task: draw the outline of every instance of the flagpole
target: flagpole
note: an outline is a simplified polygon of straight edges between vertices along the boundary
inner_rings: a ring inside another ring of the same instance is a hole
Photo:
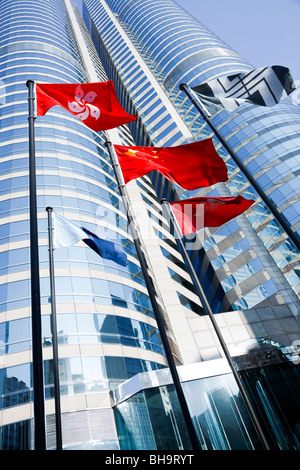
[[[37,211],[36,182],[35,151],[35,142],[34,123],[35,119],[34,112],[34,82],[29,79],[26,83],[28,90],[29,116],[28,114],[29,128],[29,194],[30,216],[30,244],[31,266],[31,286],[32,348],[33,376],[34,421],[35,450],[46,450],[45,414],[44,391],[43,356],[42,349],[41,307],[40,296],[39,269],[38,236]]]
[[[181,253],[193,282],[195,289],[202,305],[211,320],[214,330],[218,338],[226,358],[228,362],[238,386],[245,403],[253,422],[255,428],[263,446],[264,450],[270,450],[267,440],[258,421],[255,413],[239,376],[221,332],[203,289],[182,241],[182,234],[168,202],[166,199],[162,199],[161,202],[163,213],[166,219],[171,222],[171,228],[173,225],[174,234],[179,250]]]
[[[52,335],[53,357],[54,388],[55,406],[56,437],[56,450],[62,450],[62,430],[61,417],[60,394],[59,368],[58,355],[57,329],[56,314],[55,284],[54,269],[54,263],[53,254],[54,250],[53,243],[53,236],[52,217],[53,207],[47,207],[46,210],[48,214],[48,239],[50,283],[51,301],[51,325]]]
[[[216,127],[210,118],[210,114],[201,101],[197,94],[184,83],[183,83],[178,87],[186,93],[186,94],[206,122],[237,165],[244,174],[257,193],[273,215],[281,225],[283,229],[294,244],[299,251],[300,249],[300,241],[296,234],[286,222],[274,203],[265,193],[252,175],[236,154]]]
[[[106,139],[105,144],[108,150],[110,156],[120,192],[125,208],[137,253],[148,291],[153,310],[163,345],[170,371],[181,408],[192,446],[193,450],[201,450],[198,439],[183,391],[172,353],[166,332],[163,316],[159,305],[156,298],[155,287],[148,271],[147,263],[139,241],[139,238],[134,223],[133,217],[130,210],[122,173],[121,172],[118,160],[111,142]]]

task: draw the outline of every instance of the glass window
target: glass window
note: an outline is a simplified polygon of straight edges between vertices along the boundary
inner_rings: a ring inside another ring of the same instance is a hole
[[[122,357],[105,357],[105,362],[107,374],[108,379],[126,379],[128,378],[125,364],[125,359]]]
[[[1,402],[2,408],[5,408],[18,405],[29,402],[31,397],[30,392],[32,386],[31,371],[31,364],[23,364],[21,365],[12,367],[5,369],[0,370],[0,390]]]

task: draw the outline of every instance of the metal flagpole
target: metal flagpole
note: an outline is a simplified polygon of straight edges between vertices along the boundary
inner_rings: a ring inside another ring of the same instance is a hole
[[[33,372],[34,421],[35,450],[46,450],[45,414],[44,391],[43,356],[42,349],[41,314],[40,294],[39,271],[38,236],[37,211],[36,184],[35,149],[34,118],[34,82],[30,80],[26,84],[28,88],[29,118],[28,116],[29,125],[29,194],[30,216],[30,243],[31,265],[31,302],[32,310],[31,314],[32,318],[32,350]]]
[[[53,357],[54,388],[55,406],[56,437],[56,450],[62,450],[62,432],[61,417],[60,394],[59,368],[58,355],[57,329],[56,314],[55,284],[54,271],[54,263],[53,254],[54,250],[53,243],[53,236],[52,217],[53,207],[47,207],[46,210],[48,214],[48,232],[49,254],[49,265],[50,281],[51,303],[51,323],[52,335]]]
[[[125,208],[137,253],[148,291],[153,310],[160,334],[171,374],[175,388],[189,435],[193,449],[196,450],[201,450],[196,432],[188,408],[174,360],[166,332],[162,312],[156,298],[154,285],[149,273],[145,256],[142,250],[129,206],[123,176],[120,169],[118,160],[111,142],[106,139],[105,144],[108,150],[112,163],[120,192]]]
[[[295,245],[298,250],[300,250],[300,241],[296,234],[286,222],[284,218],[270,198],[269,198],[258,184],[255,179],[245,166],[225,139],[216,127],[211,121],[209,113],[195,92],[189,88],[186,84],[182,83],[179,87],[182,91],[184,91],[198,111],[227,151],[237,165],[244,174],[257,193],[273,215],[280,224],[288,236]]]
[[[245,403],[253,422],[255,428],[265,450],[270,450],[267,439],[265,437],[248,397],[229,352],[213,313],[193,266],[182,241],[182,234],[168,202],[166,199],[162,199],[161,203],[164,215],[168,221],[170,221],[174,229],[175,238],[179,249],[182,255],[194,285],[199,298],[212,323],[213,327],[218,338],[226,358],[232,371]]]

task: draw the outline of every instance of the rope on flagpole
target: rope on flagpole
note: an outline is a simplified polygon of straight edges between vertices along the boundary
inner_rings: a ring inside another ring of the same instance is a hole
[[[297,249],[300,251],[300,241],[297,235],[286,222],[274,203],[265,193],[256,181],[255,179],[246,167],[240,160],[234,151],[210,119],[210,115],[198,96],[184,82],[178,87],[186,93],[186,94],[206,122],[239,168],[244,174],[259,196],[276,219],[280,224]]]
[[[196,290],[197,294],[204,309],[208,315],[212,323],[214,329],[224,353],[238,386],[253,422],[255,428],[263,446],[264,450],[270,450],[268,443],[246,392],[237,371],[221,332],[203,289],[182,241],[182,234],[168,202],[166,199],[162,199],[161,202],[163,213],[165,217],[171,224],[171,229],[173,226],[175,239],[180,252],[182,255]]]
[[[168,339],[166,331],[162,312],[156,298],[155,288],[153,284],[153,281],[149,274],[146,260],[140,244],[139,238],[130,209],[122,173],[120,169],[118,160],[112,144],[109,140],[105,140],[105,144],[108,150],[114,170],[121,196],[124,204],[127,217],[131,230],[134,242],[149,295],[155,317],[165,352],[168,364],[185,422],[188,431],[193,450],[201,450],[196,432],[192,420],[184,394]]]

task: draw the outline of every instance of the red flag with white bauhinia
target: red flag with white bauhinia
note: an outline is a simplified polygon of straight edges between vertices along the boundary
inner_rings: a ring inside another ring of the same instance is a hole
[[[136,116],[128,114],[121,106],[117,98],[113,83],[110,79],[108,82],[59,84],[44,84],[36,83],[36,98],[37,116],[43,116],[52,107],[58,105],[67,110],[72,114],[76,116],[87,126],[97,132],[114,128],[136,120]]]
[[[246,211],[255,201],[251,199],[246,199],[240,195],[235,197],[197,197],[170,203],[171,208],[179,226],[182,234],[186,235],[206,227],[216,227],[220,226]]]

